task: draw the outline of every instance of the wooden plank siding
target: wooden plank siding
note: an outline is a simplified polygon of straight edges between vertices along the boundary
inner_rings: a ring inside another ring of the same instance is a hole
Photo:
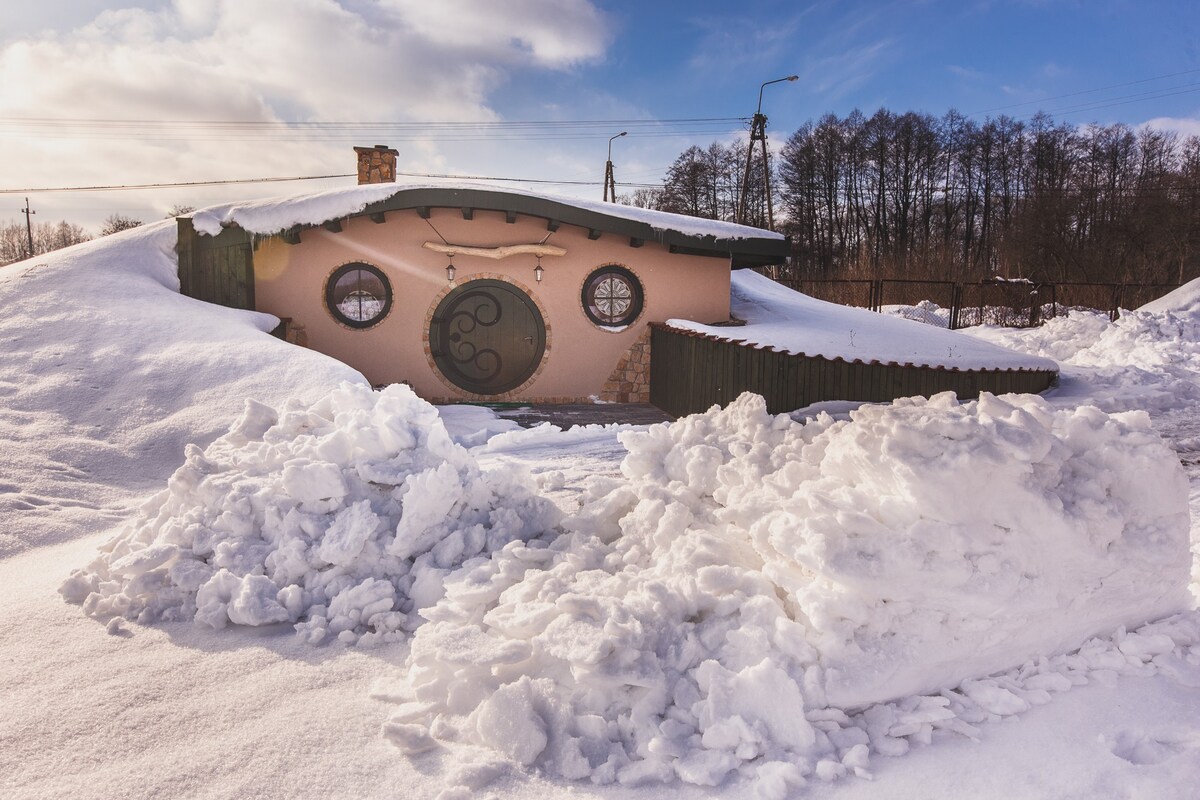
[[[764,396],[770,413],[782,413],[825,400],[856,400],[885,403],[897,398],[918,395],[928,396],[945,391],[954,391],[960,399],[976,398],[981,392],[1002,393],[1039,393],[1051,387],[1058,375],[1053,371],[1017,370],[964,370],[806,356],[717,339],[705,334],[674,329],[660,323],[653,323],[651,337],[650,402],[675,417],[704,411],[715,404],[724,406],[748,390]]]
[[[203,301],[240,309],[255,310],[252,238],[250,234],[239,228],[224,229],[217,237],[197,235],[189,218],[179,218],[177,248],[179,263],[180,292],[185,295]]]

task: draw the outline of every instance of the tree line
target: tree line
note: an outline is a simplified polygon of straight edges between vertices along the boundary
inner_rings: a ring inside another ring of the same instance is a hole
[[[792,273],[798,277],[843,278],[904,278],[973,281],[993,277],[1057,281],[1175,284],[1200,276],[1200,138],[1146,128],[1136,131],[1123,124],[1071,126],[1039,113],[1027,122],[1004,116],[979,123],[952,110],[941,116],[881,109],[869,117],[857,110],[844,117],[831,114],[805,124],[788,138],[771,164],[777,227],[793,239]],[[658,190],[644,190],[623,199],[634,204],[714,219],[735,220],[747,146],[715,143],[707,149],[691,147],[676,159]],[[750,180],[748,225],[767,225],[761,167]]]
[[[11,222],[0,226],[0,267],[4,265],[91,240],[93,236],[81,226],[64,221],[54,223],[34,223],[28,226],[23,222]],[[99,237],[141,226],[143,221],[114,212],[105,219],[99,230]],[[168,218],[192,212],[195,207],[184,205],[175,205],[166,213]],[[32,239],[32,254],[29,246]]]

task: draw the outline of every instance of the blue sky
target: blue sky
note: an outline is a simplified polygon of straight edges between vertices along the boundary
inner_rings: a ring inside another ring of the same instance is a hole
[[[860,2],[589,2],[585,0],[152,0],[48,2],[0,7],[0,189],[99,185],[351,172],[353,144],[377,144],[366,129],[322,140],[286,135],[275,141],[228,135],[218,142],[187,127],[171,142],[137,127],[106,137],[78,125],[12,125],[13,118],[397,122],[726,118],[752,115],[761,82],[792,74],[801,79],[768,87],[763,100],[772,142],[778,144],[806,120],[861,109],[917,110],[939,115],[952,107],[981,119],[1003,113],[1024,119],[1041,109],[1066,122],[1148,124],[1200,134],[1200,11],[1194,1]],[[403,170],[595,182],[539,188],[598,198],[607,138],[622,126],[602,124],[568,137],[531,139],[517,131],[460,137],[393,133]],[[110,193],[35,194],[40,220],[64,218],[91,226],[114,210],[151,220],[173,203],[198,204],[340,184],[329,182]],[[737,139],[740,122],[651,130],[634,128],[613,147],[618,182],[656,183],[676,155],[689,145]],[[13,218],[21,199],[0,194],[0,222]]]
[[[751,0],[739,3],[604,3],[616,30],[603,63],[560,77],[562,93],[597,87],[662,117],[732,116],[752,114],[761,81],[798,73],[801,81],[767,89],[764,104],[773,126],[791,131],[806,120],[831,112],[843,115],[853,109],[917,110],[940,114],[952,106],[965,113],[992,111],[1026,118],[1042,106],[1064,120],[1138,123],[1161,116],[1193,117],[1200,108],[1200,6],[1193,2],[928,2],[795,3]],[[531,102],[544,87],[536,82],[507,86],[504,95],[512,103]],[[1191,74],[1067,98],[1053,98],[1189,70]],[[1130,94],[1164,93],[1173,86],[1188,93],[1109,106]]]

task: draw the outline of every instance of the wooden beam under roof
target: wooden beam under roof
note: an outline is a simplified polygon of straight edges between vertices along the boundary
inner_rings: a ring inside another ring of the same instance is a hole
[[[462,218],[469,221],[473,219],[473,213],[474,209],[470,207],[461,207]]]

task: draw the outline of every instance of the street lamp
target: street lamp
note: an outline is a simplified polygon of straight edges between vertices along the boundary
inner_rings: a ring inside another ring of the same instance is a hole
[[[608,154],[606,166],[604,185],[604,202],[616,202],[615,181],[613,173],[613,165],[611,159],[611,153],[612,143],[614,139],[626,136],[628,132],[624,131],[609,138],[608,143]]]
[[[768,213],[768,228],[774,231],[773,214],[773,201],[770,188],[770,173],[765,129],[767,117],[761,113],[763,91],[767,85],[786,81],[791,82],[798,80],[798,74],[768,81],[761,84],[756,112],[753,118],[741,194],[739,201],[738,223],[746,224],[747,196],[755,141],[761,142],[762,161]]]

